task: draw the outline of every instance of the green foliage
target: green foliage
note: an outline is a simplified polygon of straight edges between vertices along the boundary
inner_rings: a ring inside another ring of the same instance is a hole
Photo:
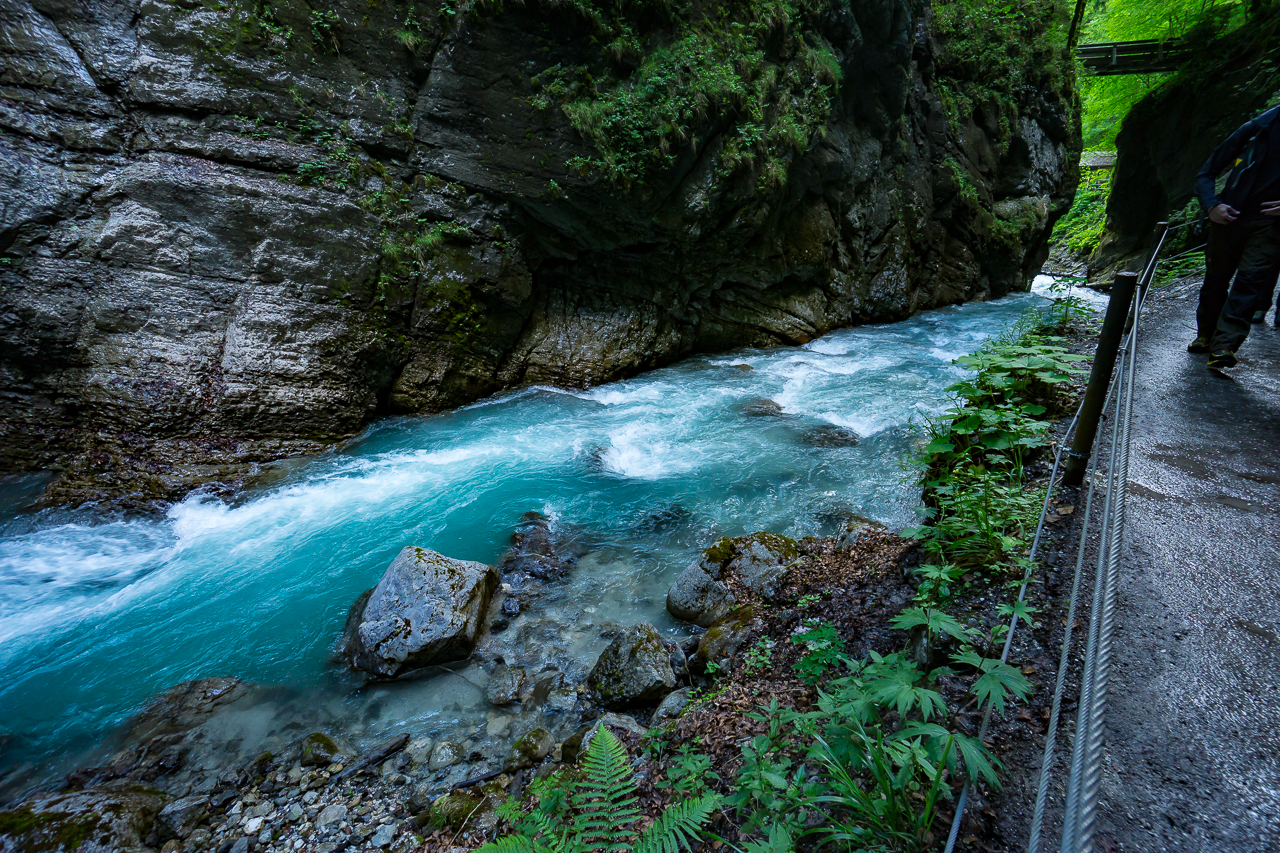
[[[1202,249],[1184,254],[1172,259],[1160,263],[1157,267],[1153,282],[1155,286],[1160,287],[1189,276],[1203,275],[1205,268],[1205,254]]]
[[[1012,695],[1024,700],[1031,692],[1031,686],[1027,679],[1017,668],[996,659],[985,658],[972,650],[964,650],[951,658],[958,663],[972,666],[981,673],[972,688],[980,704],[990,703],[997,713],[1004,713],[1006,697]]]
[[[796,670],[803,680],[812,685],[817,683],[824,673],[836,666],[845,653],[844,645],[835,626],[830,623],[809,619],[801,630],[791,636],[790,642],[804,646],[806,651],[794,666]]]
[[[660,790],[669,790],[683,798],[703,795],[708,792],[710,782],[719,780],[720,776],[711,769],[711,761],[706,755],[696,752],[687,744],[681,746],[669,759],[665,780],[657,780],[653,786]]]
[[[818,34],[818,21],[827,8],[827,0],[714,0],[704,3],[681,0],[647,3],[637,1],[564,0],[590,27],[602,53],[597,64],[569,67],[554,65],[535,75],[533,105],[544,110],[559,108],[598,151],[597,157],[573,159],[566,165],[581,172],[598,174],[625,188],[644,183],[648,176],[672,165],[681,150],[696,142],[696,134],[712,117],[724,125],[720,163],[725,175],[753,166],[761,189],[785,183],[787,161],[806,150],[824,134],[841,71],[831,47]]]
[[[638,825],[642,819],[635,785],[625,748],[607,728],[602,728],[594,737],[583,759],[580,778],[565,783],[563,778],[537,788],[538,805],[525,815],[514,802],[505,803],[499,815],[515,825],[515,833],[479,848],[479,853],[587,853],[591,851],[650,853],[673,853],[691,849],[700,837],[702,828],[719,805],[719,797],[710,794],[674,803],[649,827],[640,832]]]
[[[971,632],[962,625],[950,614],[938,607],[909,607],[891,621],[891,626],[900,630],[909,631],[917,627],[924,628],[927,635],[932,639],[946,635],[963,642],[972,640]]]
[[[1082,42],[1098,42],[1181,38],[1201,42],[1240,26],[1246,22],[1247,0],[1107,0],[1109,2],[1092,4],[1085,20]],[[1087,150],[1112,150],[1123,120],[1135,104],[1171,77],[1169,73],[1144,75],[1084,76],[1081,80],[1084,143]]]
[[[1081,358],[1065,351],[1058,338],[1040,334],[1038,326],[1044,319],[1036,316],[1035,326],[991,343],[975,353],[955,361],[974,372],[973,377],[952,385],[949,390],[956,395],[956,404],[926,424],[918,462],[924,473],[926,505],[922,510],[926,524],[905,530],[903,534],[921,540],[923,549],[936,562],[950,566],[948,573],[976,568],[996,572],[1014,570],[1038,516],[1041,493],[1023,488],[1025,462],[1048,444],[1046,415],[1060,406],[1060,388],[1082,370],[1074,365]]]
[[[744,675],[750,676],[764,673],[770,671],[772,651],[776,642],[765,635],[756,640],[746,652],[743,659]]]
[[[1056,243],[1064,243],[1076,256],[1090,255],[1097,247],[1105,231],[1106,209],[1110,191],[1111,171],[1106,169],[1085,169],[1071,207],[1055,226],[1051,240]]]
[[[847,849],[873,851],[920,851],[929,845],[938,803],[951,796],[948,777],[960,772],[997,783],[995,762],[977,740],[952,733],[929,719],[947,715],[946,703],[919,670],[901,654],[886,656],[872,655],[868,661],[848,664],[847,673],[820,692],[816,709],[805,712],[780,712],[775,701],[766,714],[753,716],[768,723],[768,731],[745,745],[737,790],[726,802],[737,809],[747,830],[769,835],[749,849],[760,852],[791,849],[798,839],[809,837]]]

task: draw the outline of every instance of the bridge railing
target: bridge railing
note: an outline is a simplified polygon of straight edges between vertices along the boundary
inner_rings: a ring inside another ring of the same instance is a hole
[[[1164,40],[1148,40],[1083,44],[1076,47],[1075,53],[1085,67],[1100,75],[1157,73],[1176,70],[1188,57],[1189,49],[1177,39]]]

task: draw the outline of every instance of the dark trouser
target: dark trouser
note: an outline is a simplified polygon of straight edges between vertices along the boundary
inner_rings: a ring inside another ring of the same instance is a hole
[[[1268,303],[1276,281],[1276,271],[1280,263],[1280,222],[1268,220],[1260,222],[1238,222],[1228,225],[1211,224],[1206,257],[1206,279],[1201,291],[1197,320],[1199,336],[1213,336],[1210,347],[1213,351],[1238,349],[1249,333],[1252,316],[1258,305]],[[1236,279],[1227,290],[1233,271]]]

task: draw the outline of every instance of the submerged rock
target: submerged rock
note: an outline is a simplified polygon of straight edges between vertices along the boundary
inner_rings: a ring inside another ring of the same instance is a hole
[[[300,764],[305,767],[325,767],[338,760],[342,753],[337,743],[327,734],[320,732],[316,732],[304,738],[300,745]]]
[[[526,676],[524,669],[519,667],[509,667],[504,664],[499,664],[495,670],[486,689],[486,697],[490,704],[497,706],[509,705],[519,700]]]
[[[577,560],[564,536],[558,536],[550,521],[542,513],[528,512],[523,515],[517,528],[512,536],[511,546],[498,565],[498,569],[503,577],[513,574],[521,573],[546,581],[556,580],[564,576]]]
[[[721,539],[681,573],[672,584],[667,597],[667,611],[677,618],[707,627],[730,612],[739,602],[731,587],[738,585],[751,594],[767,601],[776,595],[778,585],[788,568],[799,556],[799,548],[793,540],[776,534],[762,532],[746,536]]]
[[[768,398],[756,398],[747,401],[739,406],[739,411],[742,415],[750,417],[787,417],[781,405]]]
[[[657,701],[674,688],[676,683],[668,651],[661,637],[652,625],[644,624],[625,629],[617,635],[601,654],[588,677],[588,686],[605,707],[623,707]]]
[[[813,428],[802,434],[801,439],[803,443],[811,446],[829,448],[857,446],[860,442],[860,437],[852,430],[842,426],[828,425]]]
[[[344,637],[344,653],[354,667],[379,677],[393,677],[424,666],[467,659],[473,648],[489,603],[498,582],[494,568],[476,562],[456,560],[429,550],[410,546],[403,549],[386,571],[376,587],[353,606]]]

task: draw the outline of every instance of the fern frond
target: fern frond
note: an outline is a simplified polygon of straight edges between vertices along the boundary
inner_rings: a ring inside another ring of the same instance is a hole
[[[587,849],[611,851],[628,850],[630,838],[636,834],[632,828],[640,816],[638,801],[626,750],[616,736],[603,726],[593,738],[583,761],[583,776],[575,785],[571,801],[577,815],[574,825],[576,837]]]
[[[534,840],[523,834],[513,834],[486,844],[477,849],[475,853],[535,853],[539,849],[535,844]]]
[[[634,853],[677,853],[681,850],[689,850],[699,838],[703,826],[721,803],[719,795],[709,794],[702,797],[673,804],[666,809],[651,826],[647,828],[634,845]]]

